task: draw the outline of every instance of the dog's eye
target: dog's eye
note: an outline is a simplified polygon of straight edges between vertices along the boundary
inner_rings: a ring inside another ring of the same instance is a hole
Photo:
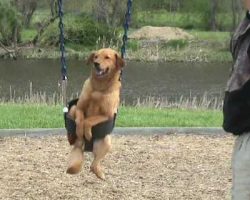
[[[110,57],[109,56],[105,56],[105,59],[110,59]]]
[[[96,59],[99,57],[96,55],[93,57]]]

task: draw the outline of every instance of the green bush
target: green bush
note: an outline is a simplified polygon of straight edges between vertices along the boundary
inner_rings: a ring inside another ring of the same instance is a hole
[[[11,6],[9,1],[3,0],[1,1],[0,2],[0,36],[1,40],[5,45],[9,45],[13,42],[14,36],[15,27],[21,28],[20,16],[16,9],[12,6]],[[20,38],[16,38],[19,40],[20,40]]]
[[[140,42],[136,40],[129,40],[128,43],[128,48],[132,50],[133,51],[137,51],[140,47]]]
[[[106,26],[98,23],[88,16],[81,15],[77,16],[73,16],[67,15],[69,16],[65,16],[64,24],[65,34],[65,40],[66,44],[78,44],[83,45],[87,47],[90,47],[96,45],[97,40],[103,39],[103,37],[106,41],[117,40],[118,36],[117,32],[116,30]],[[59,38],[58,21],[54,21],[56,22],[51,25],[50,25],[46,31],[45,31],[40,40],[40,43],[44,45],[57,45],[59,41]]]
[[[172,48],[176,50],[179,49],[181,49],[187,46],[188,45],[188,41],[187,40],[179,39],[177,40],[171,40],[164,44],[163,47],[168,48]]]

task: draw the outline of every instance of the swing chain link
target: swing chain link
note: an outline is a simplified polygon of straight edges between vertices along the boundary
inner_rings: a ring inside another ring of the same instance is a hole
[[[124,30],[124,34],[122,40],[123,41],[121,49],[121,57],[124,58],[125,58],[126,53],[126,49],[128,37],[128,33],[129,27],[131,21],[132,3],[133,0],[128,0],[127,3],[127,10],[125,15]]]
[[[62,80],[67,80],[67,68],[65,56],[65,45],[64,32],[63,15],[64,15],[63,10],[63,5],[62,1],[64,0],[58,0],[58,4],[59,12],[58,10],[59,18],[59,28],[60,32],[59,39],[61,55],[61,66]]]
[[[65,45],[64,32],[63,15],[64,15],[63,10],[63,0],[58,0],[58,10],[59,20],[59,24],[58,24],[60,32],[59,35],[59,40],[61,55],[61,68],[62,82],[61,86],[62,92],[62,101],[65,107],[64,106],[63,113],[68,112],[66,105],[67,105],[67,67],[65,55]]]
[[[133,0],[128,0],[127,3],[127,10],[125,16],[124,29],[124,34],[122,40],[121,52],[121,56],[124,60],[126,54],[126,50],[128,38],[128,33],[129,27],[131,20],[132,4]],[[120,82],[122,80],[123,70],[123,68],[120,73],[120,79],[119,77]]]

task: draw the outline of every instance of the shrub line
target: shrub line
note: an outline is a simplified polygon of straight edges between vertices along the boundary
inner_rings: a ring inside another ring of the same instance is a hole
[[[227,134],[222,128],[216,127],[119,127],[114,129],[112,135],[125,135],[123,136],[132,135],[150,136],[154,135],[169,135],[173,134],[192,135],[223,135]],[[38,129],[0,129],[0,137],[10,137],[21,136],[34,137],[45,136],[62,135],[66,135],[66,130],[63,128],[52,128],[46,129],[40,128]]]

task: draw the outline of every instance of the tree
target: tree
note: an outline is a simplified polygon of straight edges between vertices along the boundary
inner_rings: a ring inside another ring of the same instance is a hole
[[[102,23],[104,23],[109,26],[113,27],[121,24],[123,21],[125,13],[126,5],[126,1],[114,0],[96,0],[93,7],[94,18],[99,22]]]
[[[20,17],[17,11],[6,1],[2,1],[1,3],[0,1],[0,33],[2,38],[2,42],[3,44],[8,46],[12,44],[15,40],[19,40],[20,38],[21,37],[16,35],[20,33],[21,32],[16,30],[21,28],[21,25],[19,19]]]
[[[212,31],[216,31],[217,29],[216,17],[218,9],[218,0],[211,0],[211,15],[210,28]]]
[[[94,16],[97,21],[103,23],[109,24],[109,18],[108,14],[109,10],[108,4],[108,0],[97,0],[94,6],[93,7]]]
[[[232,29],[234,30],[238,24],[241,19],[241,14],[243,9],[241,4],[242,3],[237,0],[232,0],[231,2],[232,8],[231,6],[232,10]]]
[[[57,10],[58,5],[57,7],[58,1],[59,0],[49,0],[49,2],[51,14],[52,17],[56,17],[54,16],[57,15],[58,9]]]
[[[37,0],[14,0],[15,5],[20,12],[22,13],[23,17],[23,23],[24,27],[28,28],[30,25],[31,20],[34,13],[37,8]]]
[[[11,6],[10,2],[5,0],[0,1],[0,34],[1,38],[0,43],[1,48],[5,50],[6,53],[4,55],[6,54],[11,57],[16,57],[17,49],[17,42],[21,40],[21,36],[20,32],[21,28],[20,16],[16,9],[15,8]],[[13,49],[9,49],[11,48],[11,45]]]

